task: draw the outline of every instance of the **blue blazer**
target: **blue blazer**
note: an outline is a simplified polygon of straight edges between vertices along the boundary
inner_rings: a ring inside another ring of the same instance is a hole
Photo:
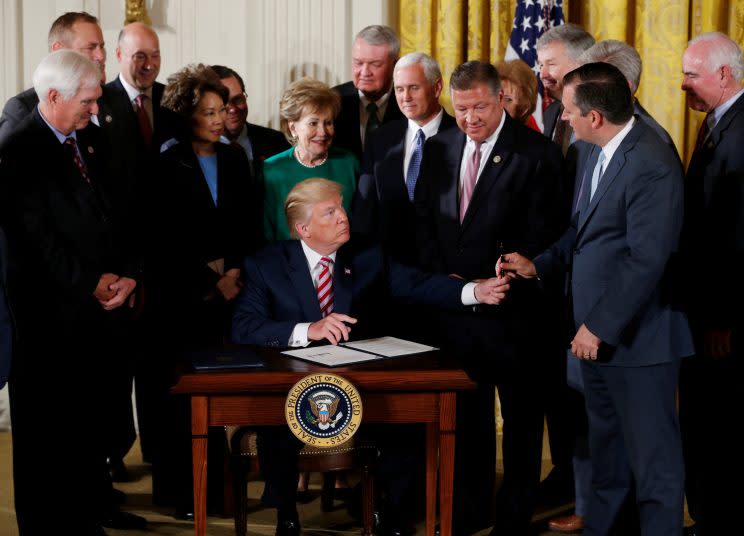
[[[461,294],[465,281],[441,275],[426,274],[402,265],[388,262],[379,246],[369,246],[355,239],[338,249],[333,275],[334,312],[347,314],[358,319],[350,334],[355,340],[385,334],[385,312],[396,306],[392,298],[403,301],[454,308],[461,307]],[[233,320],[232,338],[235,343],[274,347],[286,347],[296,323],[316,322],[322,318],[316,292],[307,262],[299,240],[277,242],[268,246],[256,255],[246,259],[244,267],[245,286],[239,296]]]
[[[619,366],[639,366],[668,362],[693,354],[691,334],[685,316],[670,306],[667,300],[664,276],[670,256],[677,249],[683,211],[683,182],[681,166],[675,154],[645,122],[637,120],[620,145],[603,174],[594,196],[590,202],[588,184],[584,187],[579,211],[575,214],[570,227],[556,243],[534,260],[539,275],[546,280],[560,276],[570,269],[574,322],[576,328],[583,324],[604,343],[599,356],[602,363]],[[600,149],[595,146],[584,165],[590,174],[596,164]]]

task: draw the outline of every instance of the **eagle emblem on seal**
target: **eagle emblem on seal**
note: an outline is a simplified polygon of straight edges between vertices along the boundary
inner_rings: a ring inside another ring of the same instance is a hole
[[[322,390],[308,396],[308,402],[311,410],[306,415],[306,420],[313,425],[317,425],[320,430],[326,430],[329,428],[335,428],[337,422],[343,418],[344,412],[338,412],[338,406],[341,399],[330,391]]]

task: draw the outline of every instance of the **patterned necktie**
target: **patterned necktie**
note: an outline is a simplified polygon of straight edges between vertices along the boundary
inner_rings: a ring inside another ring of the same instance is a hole
[[[75,164],[83,179],[84,179],[89,185],[91,181],[86,168],[78,152],[75,138],[71,137],[67,137],[65,141],[65,145],[68,149],[73,159]]]
[[[590,200],[592,199],[595,193],[602,175],[602,169],[605,159],[605,154],[600,150],[599,156],[592,175],[591,181]]]
[[[317,292],[318,300],[322,317],[325,317],[333,311],[334,304],[333,287],[333,277],[330,269],[330,265],[333,261],[327,257],[322,257],[318,264],[321,265],[321,270],[318,276],[317,285]]]
[[[144,143],[147,148],[150,148],[152,142],[153,132],[149,117],[145,108],[145,101],[148,97],[143,93],[137,96],[134,101],[135,103],[135,111],[140,128]]]
[[[705,118],[701,125],[696,139],[695,150],[700,149],[705,142],[710,132],[709,120],[710,118],[710,113],[708,113]]]
[[[414,201],[414,193],[417,180],[419,173],[422,157],[423,146],[426,139],[423,129],[418,129],[415,140],[415,144],[409,164],[408,168],[406,185],[409,199],[410,201]]]
[[[471,156],[467,162],[465,171],[460,199],[460,221],[463,221],[474,190],[477,179],[481,158],[480,153],[482,142],[475,142],[475,147]]]
[[[366,134],[365,137],[365,141],[366,143],[367,136],[373,131],[380,125],[379,119],[377,114],[378,110],[378,106],[375,102],[371,102],[366,105],[367,117],[367,121],[365,129]]]

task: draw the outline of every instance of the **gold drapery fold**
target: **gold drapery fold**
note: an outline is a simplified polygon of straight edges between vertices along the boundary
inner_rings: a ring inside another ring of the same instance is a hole
[[[608,0],[585,2],[563,0],[563,9],[567,20],[581,25],[598,40],[615,39],[625,41],[638,49],[643,61],[643,74],[637,96],[644,106],[669,132],[685,160],[689,159],[702,114],[687,110],[681,88],[681,58],[688,40],[704,32],[719,31],[726,33],[744,47],[744,3],[739,0]],[[517,0],[400,0],[400,31],[402,42],[402,53],[421,51],[431,54],[440,62],[445,79],[443,103],[450,110],[448,85],[449,75],[457,64],[467,60],[478,59],[494,62],[502,60],[510,36]]]

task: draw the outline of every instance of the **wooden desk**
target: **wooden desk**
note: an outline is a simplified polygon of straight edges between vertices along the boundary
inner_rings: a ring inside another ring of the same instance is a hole
[[[355,365],[351,367],[326,368],[284,356],[275,350],[261,349],[260,353],[266,362],[266,367],[245,372],[204,372],[183,374],[172,389],[173,393],[185,394],[191,396],[192,446],[194,489],[195,532],[197,536],[206,535],[207,441],[208,426],[243,425],[285,425],[284,402],[291,387],[301,378],[311,373],[326,371],[341,375],[356,386],[362,396],[363,423],[426,423],[426,531],[429,536],[434,536],[435,531],[437,471],[439,467],[439,502],[441,536],[451,536],[456,402],[456,391],[475,388],[475,384],[454,361],[437,352]]]

